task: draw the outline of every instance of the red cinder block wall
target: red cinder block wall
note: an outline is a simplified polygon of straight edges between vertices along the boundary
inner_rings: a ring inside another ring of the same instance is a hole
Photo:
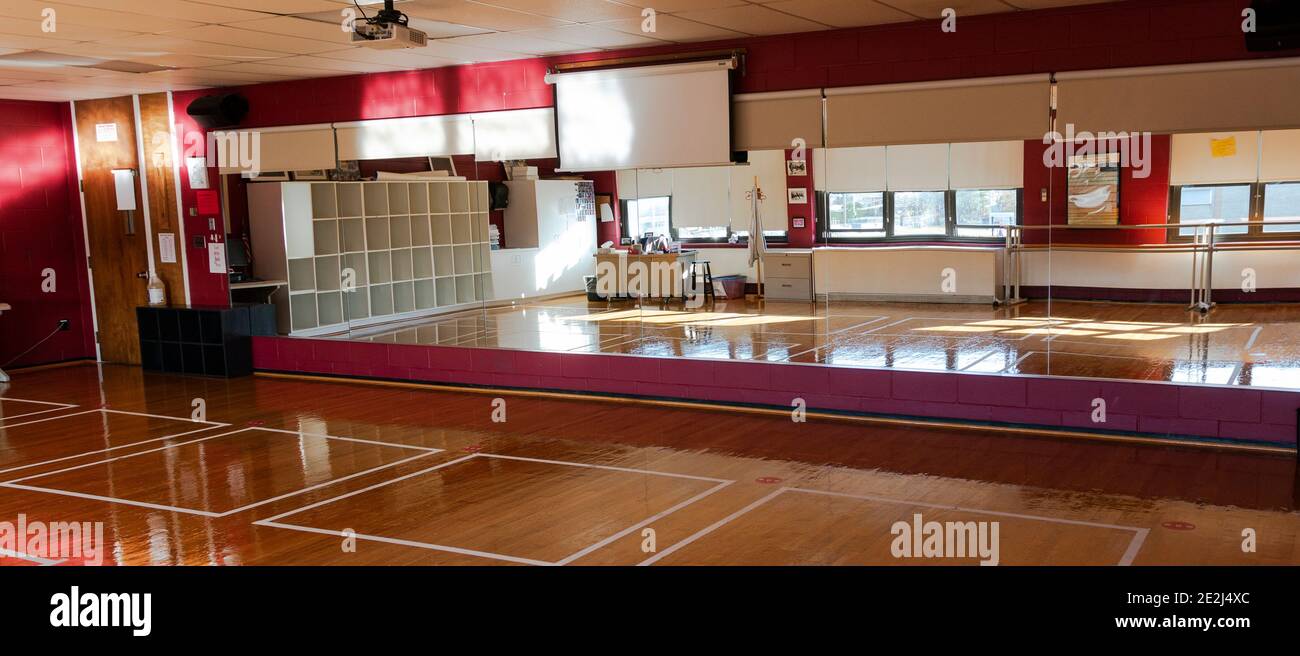
[[[11,366],[23,366],[95,356],[86,256],[71,126],[71,110],[67,103],[0,100],[0,300],[14,308],[0,316],[0,366],[6,363],[56,329],[59,319],[70,319],[72,329],[59,333]],[[46,292],[41,288],[46,268],[54,271],[54,292]]]
[[[191,306],[229,306],[228,276],[223,273],[210,273],[206,248],[196,248],[194,242],[195,236],[204,236],[205,242],[214,237],[224,241],[227,231],[220,212],[197,215],[192,215],[191,210],[197,208],[198,191],[192,188],[183,167],[179,192],[183,209],[181,219],[184,223],[186,239],[186,260],[189,277]],[[194,99],[204,95],[204,91],[182,91],[173,93],[173,108],[176,136],[182,157],[202,157],[206,155],[206,132],[187,115],[186,108]],[[219,190],[219,175],[215,167],[208,169],[208,179],[212,191]],[[215,220],[215,229],[209,228],[209,219]]]

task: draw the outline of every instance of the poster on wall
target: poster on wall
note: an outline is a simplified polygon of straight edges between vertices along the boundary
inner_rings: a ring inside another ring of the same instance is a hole
[[[1119,206],[1120,176],[1119,153],[1104,153],[1095,155],[1081,155],[1070,157],[1067,170],[1067,219],[1069,225],[1113,226],[1119,224]]]

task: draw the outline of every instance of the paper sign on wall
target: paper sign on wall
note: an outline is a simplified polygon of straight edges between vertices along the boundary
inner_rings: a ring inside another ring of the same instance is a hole
[[[1237,154],[1237,146],[1235,136],[1232,136],[1221,139],[1210,139],[1211,156],[1214,158],[1221,158],[1232,157]]]
[[[177,263],[175,234],[171,233],[158,233],[159,255],[161,263]]]
[[[219,195],[216,191],[210,190],[196,192],[196,198],[197,210],[199,214],[206,215],[212,215],[220,213]]]
[[[185,162],[188,179],[191,189],[209,189],[206,158],[204,157],[186,157]]]
[[[96,138],[97,142],[118,142],[117,127],[116,123],[107,123],[105,124],[96,124]]]
[[[227,268],[224,245],[224,242],[211,241],[208,245],[209,267],[210,273],[219,274],[227,274]]]
[[[116,196],[117,209],[121,211],[132,211],[137,209],[136,202],[134,182],[134,171],[131,169],[112,169]]]

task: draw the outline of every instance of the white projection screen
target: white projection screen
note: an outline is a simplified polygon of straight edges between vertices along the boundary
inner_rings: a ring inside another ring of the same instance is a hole
[[[731,158],[731,105],[729,76],[735,60],[728,60],[552,74],[547,79],[556,85],[556,98],[560,169],[568,171],[613,170],[719,165],[727,164]]]

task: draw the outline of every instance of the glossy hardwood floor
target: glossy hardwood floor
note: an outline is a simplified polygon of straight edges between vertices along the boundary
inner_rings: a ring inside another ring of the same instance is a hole
[[[146,374],[134,367],[82,365],[16,373],[0,394],[0,522],[103,522],[108,563],[207,565],[544,565],[973,564],[977,559],[899,559],[890,554],[895,521],[999,522],[1001,564],[1300,564],[1300,516],[1295,509],[1295,459],[1162,447],[1065,441],[842,420],[795,422],[783,417],[622,402],[261,377],[225,380]],[[34,559],[12,553],[0,555],[0,565],[31,564]],[[1246,528],[1257,535],[1255,552],[1241,549]]]
[[[653,306],[595,303],[578,296],[463,313],[406,326],[352,333],[341,338],[392,342],[557,351],[621,353],[652,356],[783,361],[877,368],[1066,376],[1300,389],[1300,304],[1220,305],[1205,317],[1175,304],[1098,303],[1072,301],[1036,302],[1001,309],[983,305],[755,302],[732,300],[693,310],[676,305]]]

